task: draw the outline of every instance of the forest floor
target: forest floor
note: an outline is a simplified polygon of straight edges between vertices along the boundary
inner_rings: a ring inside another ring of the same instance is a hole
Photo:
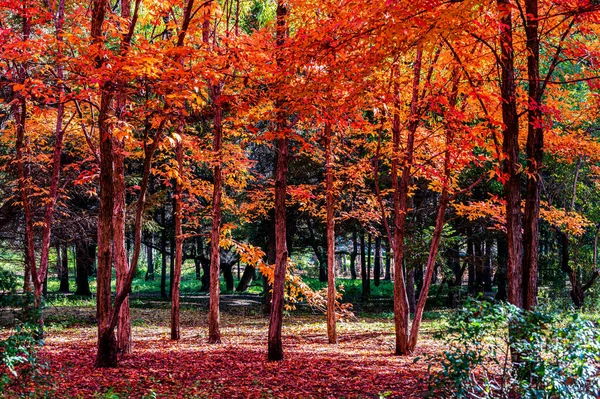
[[[181,341],[169,341],[169,308],[132,308],[133,352],[122,357],[117,369],[98,369],[93,367],[96,350],[95,308],[51,307],[46,311],[48,327],[45,344],[39,353],[39,361],[46,365],[38,377],[19,380],[11,385],[2,396],[6,398],[190,398],[265,398],[417,398],[426,396],[428,389],[428,363],[422,358],[440,351],[439,343],[432,336],[437,323],[428,321],[415,355],[405,357],[393,356],[394,340],[392,319],[366,316],[353,321],[338,323],[339,345],[327,345],[325,319],[323,315],[290,313],[284,317],[283,339],[285,358],[282,362],[268,362],[266,358],[266,341],[269,319],[256,312],[224,312],[221,317],[222,345],[207,345],[206,313],[190,308],[181,309]]]

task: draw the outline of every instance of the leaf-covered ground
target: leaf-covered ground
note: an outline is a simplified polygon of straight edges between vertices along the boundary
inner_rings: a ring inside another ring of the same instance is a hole
[[[132,309],[134,346],[133,353],[123,357],[117,369],[97,369],[93,367],[95,352],[95,327],[89,323],[77,326],[77,320],[93,320],[93,309],[78,309],[76,318],[67,319],[60,327],[50,327],[45,345],[40,354],[40,360],[49,366],[37,380],[21,380],[4,393],[5,397],[94,398],[395,398],[422,398],[427,392],[427,363],[422,360],[415,362],[415,358],[433,350],[436,345],[426,334],[416,354],[410,357],[393,356],[393,325],[391,320],[369,319],[339,324],[339,345],[327,345],[323,315],[293,315],[285,317],[284,338],[285,359],[281,362],[267,362],[266,357],[266,340],[268,319],[260,316],[222,314],[221,328],[225,343],[219,345],[206,344],[206,314],[190,310],[182,311],[182,338],[179,342],[169,341],[168,309]]]

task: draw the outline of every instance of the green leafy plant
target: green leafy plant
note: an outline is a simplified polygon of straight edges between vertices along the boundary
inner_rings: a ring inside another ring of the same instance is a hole
[[[542,312],[525,312],[511,305],[472,301],[449,318],[449,329],[442,334],[449,349],[433,358],[430,366],[431,376],[431,391],[437,395],[456,398],[594,398],[600,396],[600,335],[593,323],[574,314],[564,316]]]

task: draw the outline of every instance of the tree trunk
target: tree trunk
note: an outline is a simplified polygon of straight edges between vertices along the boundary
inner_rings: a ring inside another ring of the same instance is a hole
[[[61,261],[60,278],[60,285],[59,292],[64,293],[70,293],[69,284],[68,258],[68,247],[63,245],[62,252],[60,257]],[[57,257],[59,254],[57,251]]]
[[[235,262],[228,262],[224,263],[221,263],[221,267],[223,275],[223,278],[225,282],[227,292],[233,292],[234,286],[233,265],[234,267]]]
[[[543,166],[544,142],[543,115],[542,110],[539,65],[539,56],[540,50],[538,28],[538,0],[525,0],[527,49],[528,101],[528,131],[526,147],[527,167],[527,188],[525,200],[525,207],[523,231],[523,245],[524,251],[522,272],[523,284],[523,308],[530,311],[537,306],[537,296],[539,228],[540,197],[542,177],[539,172]]]
[[[416,304],[415,271],[412,267],[406,271],[406,282],[407,298],[408,300],[410,313],[413,314],[416,310]]]
[[[378,236],[375,239],[375,244],[374,267],[374,283],[375,287],[380,285],[381,273],[381,238],[382,237]]]
[[[400,162],[400,141],[401,135],[399,114],[394,114],[392,130],[393,149],[392,164],[392,181],[394,212],[394,237],[393,241],[394,253],[394,296],[395,346],[395,355],[405,355],[409,353],[409,320],[410,312],[403,269],[404,255],[404,244],[406,220],[408,208],[408,195],[413,159],[415,135],[419,122],[418,111],[419,91],[422,53],[422,49],[419,45],[414,65],[413,85],[410,114],[408,128],[407,141],[402,162]],[[401,180],[398,182],[398,173],[401,165]]]
[[[166,225],[166,207],[163,203],[163,207],[161,209],[161,221],[162,227],[160,240],[161,256],[161,274],[160,289],[162,298],[167,298],[166,282],[167,272],[167,248]]]
[[[179,122],[178,130],[180,137],[177,142],[176,147],[176,158],[178,169],[178,176],[176,180],[174,191],[174,211],[175,243],[175,258],[171,283],[171,318],[170,322],[171,332],[171,340],[180,340],[180,307],[179,303],[180,299],[180,292],[181,274],[183,254],[183,232],[182,223],[183,219],[182,208],[182,184],[184,171],[183,168],[183,145],[181,136],[183,129],[183,121]]]
[[[275,206],[275,227],[276,249],[276,261],[274,275],[273,290],[268,337],[268,360],[275,361],[283,359],[283,352],[281,336],[283,311],[285,278],[288,255],[286,241],[286,206],[287,174],[289,158],[289,140],[287,136],[286,116],[284,112],[284,101],[276,100],[277,114],[277,131],[279,136],[276,140]],[[283,0],[278,0],[276,14],[276,44],[279,49],[276,60],[278,66],[281,67],[284,61],[281,49],[284,45],[287,34],[287,3]]]
[[[468,281],[468,291],[469,295],[474,296],[476,292],[476,265],[474,249],[474,245],[473,230],[470,226],[467,230],[467,245]]]
[[[356,268],[356,260],[358,253],[358,245],[357,234],[356,230],[353,230],[352,235],[352,240],[353,248],[352,252],[350,256],[350,268],[351,278],[355,281],[357,277]]]
[[[392,257],[390,252],[390,248],[389,243],[386,248],[385,257],[385,275],[384,280],[389,281],[391,280],[391,261]]]
[[[246,265],[243,272],[237,287],[236,290],[238,292],[244,292],[248,289],[254,278],[255,274],[255,269],[254,267],[250,265]]]
[[[495,278],[498,289],[495,299],[498,301],[504,301],[508,299],[507,292],[507,271],[508,249],[508,243],[506,237],[501,237],[497,239],[497,257],[498,269],[496,273]]]
[[[360,237],[360,247],[361,245],[360,254],[361,271],[362,287],[362,293],[361,297],[363,301],[367,302],[370,298],[370,282],[367,269],[367,262],[365,240],[365,236],[364,232],[361,232]]]
[[[337,294],[335,284],[335,234],[334,195],[333,156],[333,150],[331,145],[332,137],[331,125],[327,121],[324,132],[326,156],[325,164],[326,168],[326,187],[327,249],[327,275],[328,279],[327,302],[327,328],[328,342],[331,344],[337,344],[336,319],[336,296]]]
[[[507,278],[507,294],[509,302],[518,307],[523,308],[523,283],[522,262],[523,258],[522,221],[520,183],[519,143],[518,139],[519,133],[519,125],[516,101],[516,91],[514,61],[514,53],[512,29],[512,3],[508,0],[497,0],[500,14],[500,33],[501,93],[502,118],[504,126],[503,131],[503,151],[505,159],[503,161],[503,172],[505,176],[504,191],[506,202],[506,224],[508,243]]]
[[[483,272],[483,286],[484,292],[488,293],[492,292],[492,279],[493,265],[492,250],[493,242],[491,237],[488,237],[485,242],[485,266]]]
[[[154,235],[152,232],[148,232],[147,235],[148,244],[146,248],[147,260],[147,270],[145,278],[146,281],[154,281],[154,258],[153,253]]]
[[[78,242],[76,245],[76,283],[77,287],[75,295],[80,296],[85,296],[89,297],[92,295],[89,284],[89,273],[92,268],[96,253],[95,245],[84,242]]]
[[[125,290],[129,264],[125,244],[126,237],[125,230],[126,192],[124,157],[124,144],[120,139],[115,139],[113,145],[115,151],[114,160],[114,193],[113,238],[114,264],[116,271],[116,286],[117,292],[121,292]],[[119,310],[117,326],[117,345],[119,353],[123,354],[127,354],[131,353],[132,338],[131,337],[131,319],[128,295],[124,300]],[[120,109],[125,106],[124,101],[124,97],[120,94],[117,99],[116,108]]]

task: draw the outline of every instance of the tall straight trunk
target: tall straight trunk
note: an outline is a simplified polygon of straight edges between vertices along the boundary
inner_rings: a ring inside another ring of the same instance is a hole
[[[409,353],[409,322],[410,312],[403,269],[404,255],[404,244],[408,200],[409,184],[411,176],[411,167],[413,160],[415,135],[418,125],[418,106],[422,53],[422,49],[419,45],[416,56],[414,67],[413,86],[411,103],[410,118],[407,131],[407,140],[403,158],[401,163],[400,150],[401,128],[398,114],[394,114],[392,130],[393,151],[392,160],[392,181],[394,212],[394,296],[395,346],[395,355],[405,355]],[[401,174],[400,183],[398,179],[398,173],[401,166]]]
[[[373,243],[372,236],[369,232],[368,236],[367,249],[367,277],[370,283],[371,274],[372,262],[372,249]]]
[[[154,239],[154,233],[148,231],[147,238],[148,244],[146,248],[147,262],[147,270],[145,278],[146,281],[154,281],[154,255],[153,251]]]
[[[382,237],[378,236],[375,239],[375,244],[374,267],[374,283],[375,287],[380,285],[381,273],[381,238]]]
[[[220,239],[221,219],[222,175],[222,109],[220,99],[220,88],[214,85],[211,90],[212,94],[214,118],[213,135],[213,150],[215,158],[213,173],[213,192],[212,215],[211,240],[210,285],[209,294],[210,302],[208,320],[209,333],[208,338],[208,343],[221,343],[221,335],[219,327],[220,263]]]
[[[474,295],[476,290],[476,266],[474,246],[473,229],[472,227],[467,227],[467,245],[468,281],[468,292],[470,295]]]
[[[96,252],[95,246],[96,245],[84,242],[78,242],[75,247],[76,255],[75,253],[76,273],[76,284],[77,288],[75,294],[79,296],[86,296],[90,297],[92,295],[89,284],[89,273],[92,268]]]
[[[370,298],[370,283],[368,274],[367,269],[367,261],[365,241],[365,236],[364,232],[361,232],[360,237],[360,258],[361,268],[362,290],[362,300],[367,302]]]
[[[69,282],[68,259],[68,249],[66,245],[62,247],[62,251],[58,251],[59,246],[57,246],[57,255],[60,259],[60,266],[61,264],[60,273],[60,285],[59,292],[64,293],[69,293]]]
[[[491,237],[488,237],[485,242],[485,263],[483,271],[483,286],[484,292],[488,293],[492,291],[492,275],[493,267],[492,250],[493,242]]]
[[[516,91],[514,61],[514,53],[512,29],[512,5],[510,0],[497,0],[500,14],[500,33],[501,93],[502,118],[504,126],[503,131],[503,151],[505,158],[502,163],[505,176],[504,191],[506,203],[506,225],[508,244],[507,275],[507,287],[508,301],[518,307],[523,307],[523,278],[522,267],[523,253],[521,198],[520,187],[519,140],[519,125],[516,101]]]
[[[416,298],[415,275],[415,271],[414,267],[410,267],[410,269],[406,270],[406,283],[407,297],[409,305],[410,313],[413,314],[416,310]]]
[[[114,188],[113,157],[114,153],[112,136],[109,126],[109,112],[112,102],[110,83],[104,83],[102,87],[101,104],[98,119],[100,166],[99,184],[100,188],[100,205],[98,217],[98,252],[96,297],[97,301],[98,339],[96,362],[96,367],[115,367],[117,363],[117,341],[114,328],[110,328],[111,302],[111,275],[113,255],[112,239],[114,235],[113,215],[114,209]],[[106,0],[96,0],[93,6],[100,5],[102,9],[106,7]]]
[[[474,261],[476,274],[475,277],[475,291],[477,295],[483,294],[484,276],[484,268],[485,262],[483,245],[485,244],[479,235],[474,238]]]
[[[327,277],[328,281],[327,300],[327,329],[328,341],[331,345],[337,343],[336,322],[336,314],[335,310],[336,306],[335,267],[335,233],[334,202],[333,159],[333,151],[331,143],[332,139],[332,132],[330,123],[326,123],[324,132],[326,156],[325,164],[326,170],[326,194],[327,254]]]
[[[182,209],[182,196],[183,166],[183,145],[181,137],[183,129],[183,123],[180,120],[178,130],[180,137],[177,142],[176,147],[176,160],[178,167],[178,175],[174,190],[174,216],[175,238],[175,255],[174,268],[172,276],[171,293],[171,340],[180,340],[180,287],[181,273],[183,254],[183,235],[182,222],[183,218]]]
[[[24,270],[23,291],[30,293],[32,292],[31,281],[31,270],[29,256],[29,246],[26,239],[23,244],[23,256]]]
[[[277,114],[277,131],[279,136],[276,140],[275,206],[275,226],[276,258],[271,309],[268,336],[268,359],[274,361],[283,359],[283,352],[281,336],[283,311],[285,278],[288,255],[286,241],[286,208],[287,174],[289,158],[289,140],[287,136],[287,125],[283,101],[276,100]],[[283,0],[278,0],[276,14],[276,44],[278,48],[276,63],[280,69],[284,61],[283,47],[287,36],[287,2]]]
[[[507,294],[507,271],[508,249],[508,242],[506,237],[499,237],[497,240],[497,258],[498,268],[496,272],[495,279],[498,289],[495,298],[498,301],[506,301],[508,297]]]
[[[117,292],[125,290],[126,279],[129,269],[129,264],[126,249],[125,219],[126,201],[125,165],[124,146],[124,142],[116,138],[112,146],[115,150],[114,161],[114,195],[113,236],[114,266],[116,270],[116,286]],[[119,311],[117,327],[117,339],[118,351],[122,354],[126,354],[131,353],[132,340],[131,333],[131,319],[128,295],[123,302]],[[116,104],[117,110],[125,106],[123,94],[119,94],[117,98]]]
[[[161,274],[160,289],[162,298],[167,298],[166,282],[167,272],[167,248],[166,225],[166,207],[163,203],[161,210],[161,227],[162,227],[160,239],[161,257]]]
[[[393,256],[390,252],[390,247],[389,243],[387,244],[385,255],[385,273],[384,280],[389,281],[391,280],[391,260]]]
[[[526,147],[527,165],[527,189],[526,193],[523,232],[523,248],[524,248],[522,273],[523,283],[523,308],[530,311],[537,306],[537,297],[539,226],[541,179],[540,171],[543,165],[544,143],[543,116],[542,112],[539,63],[540,50],[538,28],[538,0],[525,0],[527,51],[528,98],[528,131]]]
[[[353,230],[352,235],[352,242],[353,248],[352,252],[350,256],[350,269],[351,277],[354,281],[357,277],[356,270],[356,260],[358,253],[358,242],[357,234],[356,230]]]

